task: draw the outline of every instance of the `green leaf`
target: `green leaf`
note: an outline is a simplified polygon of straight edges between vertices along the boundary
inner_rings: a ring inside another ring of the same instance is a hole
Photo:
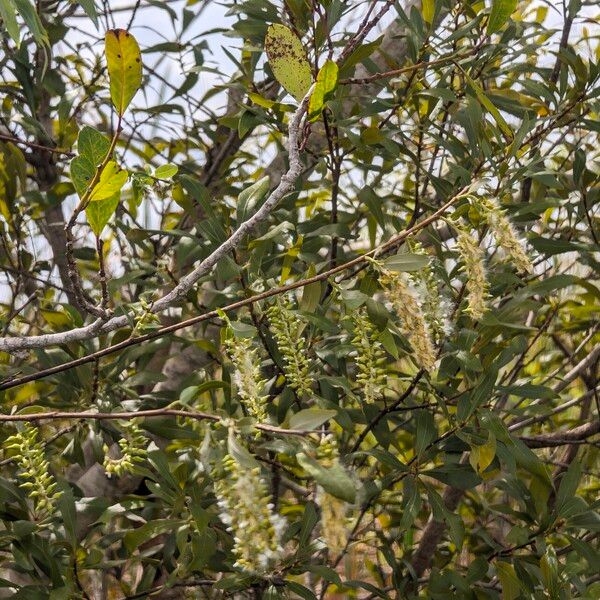
[[[422,0],[422,15],[425,22],[429,24],[432,24],[435,13],[435,0]]]
[[[178,171],[178,166],[171,164],[160,165],[154,172],[154,177],[161,180],[166,180],[170,179],[176,175]]]
[[[292,592],[305,600],[317,600],[317,596],[309,589],[302,585],[296,582],[292,581],[286,581],[286,588]]]
[[[302,517],[300,530],[299,532],[298,539],[300,548],[307,545],[310,539],[310,535],[318,521],[319,520],[314,502],[307,502],[304,508],[304,512]]]
[[[337,411],[317,408],[310,408],[299,411],[292,416],[289,421],[289,425],[291,429],[304,430],[314,430],[337,414]]]
[[[156,519],[146,523],[139,527],[126,533],[123,539],[125,548],[130,552],[137,548],[142,544],[156,537],[161,534],[175,531],[177,527],[184,524],[186,522],[175,519]]]
[[[398,272],[407,272],[418,271],[426,267],[430,260],[428,256],[420,254],[415,254],[404,252],[402,252],[388,258],[384,261],[385,268]]]
[[[331,60],[327,60],[323,66],[319,71],[313,92],[309,100],[308,111],[310,121],[316,121],[321,113],[326,101],[336,89],[339,69],[336,63]]]
[[[238,224],[246,220],[255,209],[260,201],[266,196],[270,186],[270,180],[268,176],[265,176],[241,192],[238,197],[236,217]]]
[[[433,415],[430,411],[424,410],[418,410],[415,415],[416,431],[415,454],[420,455],[424,451],[435,438],[437,434]]]
[[[401,530],[409,529],[412,525],[416,516],[420,509],[422,502],[420,494],[415,479],[411,477],[407,477],[404,481],[403,491],[402,506],[403,511],[400,523],[399,525]]]
[[[259,466],[259,464],[254,457],[238,440],[231,429],[228,436],[228,453],[243,467],[249,469]]]
[[[562,516],[561,510],[567,501],[575,496],[576,496],[577,489],[581,476],[581,466],[578,461],[573,461],[566,472],[562,476],[557,494],[556,495],[555,509],[558,514]]]
[[[517,5],[517,0],[492,0],[491,12],[487,26],[487,34],[490,35],[502,28],[502,27],[507,21],[515,10]]]
[[[546,466],[530,448],[528,448],[520,439],[511,438],[506,444],[506,448],[520,466],[539,478],[546,486],[551,487],[552,483]]]
[[[92,127],[88,126],[84,126],[80,131],[78,137],[78,154],[87,158],[94,164],[94,167],[98,166],[104,159],[110,147],[110,142],[108,138],[100,132]]]
[[[466,81],[473,90],[477,99],[480,103],[492,116],[500,129],[508,138],[513,139],[513,132],[499,111],[482,89],[477,82],[474,81],[467,73],[463,71]]]
[[[544,556],[540,559],[540,567],[544,584],[549,598],[556,599],[560,598],[559,589],[560,591],[560,586],[559,565],[555,551],[552,545],[549,545]]]
[[[524,398],[535,399],[549,399],[556,398],[557,394],[550,388],[546,386],[534,384],[522,384],[524,385],[502,386],[497,387],[498,392],[513,395]]]
[[[80,130],[78,138],[78,156],[73,159],[70,164],[70,175],[75,189],[80,197],[84,195],[99,166],[105,158],[110,146],[110,141],[101,133],[92,127],[86,126]]]
[[[437,479],[448,485],[461,489],[466,490],[474,487],[481,483],[481,478],[475,474],[470,465],[452,464],[446,465],[422,472],[430,477]]]
[[[49,45],[48,34],[43,26],[35,7],[29,0],[13,0],[17,10],[34,37],[35,40],[38,44]]]
[[[342,467],[338,464],[331,467],[325,467],[320,464],[314,459],[301,452],[297,457],[298,462],[307,473],[314,478],[317,483],[322,486],[325,491],[338,498],[346,501],[350,503],[354,503],[356,496],[356,488],[354,482]]]
[[[100,236],[103,229],[115,212],[120,200],[120,192],[117,192],[111,197],[91,203],[86,208],[86,214],[89,225],[96,236]]]
[[[273,24],[268,28],[265,43],[265,48],[271,69],[276,79],[296,100],[300,101],[307,94],[312,82],[311,71],[302,42],[288,27],[280,24]]]
[[[516,600],[520,594],[520,584],[514,568],[511,564],[499,561],[496,564],[496,570],[498,578],[500,581],[502,589],[502,600]]]
[[[560,239],[550,239],[542,237],[534,237],[530,242],[533,248],[538,252],[548,256],[552,256],[568,252],[581,252],[587,250],[587,249],[584,245],[566,240]]]
[[[85,12],[87,16],[91,19],[95,26],[98,27],[98,19],[97,12],[94,0],[79,0],[79,3]]]
[[[137,42],[133,35],[122,29],[115,29],[106,31],[105,42],[105,47],[108,71],[110,80],[110,90],[112,102],[118,114],[122,116],[142,83],[142,67],[140,50]]]
[[[65,485],[59,498],[58,497],[57,505],[60,511],[67,537],[73,548],[77,548],[77,539],[76,535],[77,525],[76,509],[72,489]]]
[[[98,201],[110,198],[119,192],[124,185],[128,178],[128,172],[124,169],[120,168],[116,162],[111,160],[106,165],[101,174],[98,182],[94,188],[89,198],[90,202]]]
[[[20,32],[16,17],[16,8],[11,0],[0,0],[0,14],[4,27],[9,35],[11,37],[18,47],[20,47]]]

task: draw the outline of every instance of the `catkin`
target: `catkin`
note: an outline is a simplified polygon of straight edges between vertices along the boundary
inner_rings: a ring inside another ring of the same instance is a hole
[[[383,286],[385,295],[400,318],[403,330],[413,350],[414,359],[418,366],[428,372],[434,369],[436,361],[436,355],[430,329],[422,310],[420,300],[407,274],[384,270],[380,278],[380,282]]]
[[[260,423],[267,421],[267,402],[268,396],[262,394],[266,381],[261,378],[260,363],[256,348],[253,348],[252,341],[247,338],[241,338],[229,337],[225,343],[226,351],[235,369],[233,378],[240,400],[250,415]]]
[[[63,492],[56,491],[57,483],[49,471],[49,464],[45,457],[43,444],[37,438],[39,429],[27,424],[22,430],[9,437],[5,442],[4,448],[15,450],[14,457],[20,470],[19,477],[22,481],[19,486],[27,491],[28,496],[34,503],[35,512],[39,514],[45,514],[53,512],[56,502]]]
[[[519,238],[513,225],[503,210],[498,207],[496,203],[491,200],[487,200],[482,203],[489,228],[497,243],[508,255],[519,273],[524,274],[533,272],[533,267],[525,249],[525,242]]]
[[[120,477],[127,473],[133,473],[136,464],[142,463],[146,458],[148,440],[137,424],[131,422],[127,424],[125,429],[126,435],[119,440],[119,444],[121,456],[118,458],[112,458],[108,455],[109,447],[104,445],[105,456],[103,466],[108,476],[114,475]]]
[[[447,298],[440,289],[439,282],[435,274],[431,261],[428,265],[419,271],[409,275],[413,282],[417,294],[420,299],[421,307],[422,312],[429,327],[434,344],[439,345],[450,332],[451,328],[449,317],[451,305]]]
[[[354,329],[352,344],[356,352],[355,360],[357,371],[356,382],[362,392],[364,401],[370,404],[382,396],[385,380],[385,370],[383,366],[386,361],[385,352],[379,339],[379,334],[367,316],[366,311],[362,309],[353,315]]]
[[[266,311],[270,322],[272,334],[277,342],[278,348],[284,360],[284,373],[289,386],[296,391],[299,395],[310,394],[312,381],[309,376],[310,364],[307,354],[306,341],[302,334],[305,324],[301,317],[279,299]]]
[[[243,468],[232,456],[228,455],[223,459],[225,477],[214,484],[220,510],[220,517],[234,537],[233,551],[236,557],[235,567],[250,573],[264,574],[273,569],[283,556],[284,551],[281,542],[285,521],[282,517],[274,512],[274,508],[270,501],[267,488],[260,475],[260,468]]]
[[[479,319],[484,315],[487,310],[487,300],[489,286],[486,274],[484,262],[484,253],[476,241],[468,231],[458,229],[457,246],[463,262],[466,275],[467,311],[474,319]]]

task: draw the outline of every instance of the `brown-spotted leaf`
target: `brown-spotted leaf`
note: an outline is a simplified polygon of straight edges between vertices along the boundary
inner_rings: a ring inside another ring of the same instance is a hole
[[[301,100],[306,94],[311,86],[312,80],[311,70],[301,40],[287,27],[280,24],[273,24],[268,29],[265,41],[265,48],[271,69],[276,79],[284,88],[289,93],[297,100]]]
[[[142,66],[140,48],[133,35],[122,29],[115,29],[106,31],[105,40],[105,45],[108,71],[110,80],[110,89],[112,102],[119,115],[123,115],[128,106],[141,85],[142,81]]]

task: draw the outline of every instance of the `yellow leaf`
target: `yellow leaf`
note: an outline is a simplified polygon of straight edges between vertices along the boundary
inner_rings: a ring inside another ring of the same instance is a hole
[[[40,312],[45,321],[56,331],[62,330],[72,324],[72,320],[69,314],[65,312],[53,310],[43,309]]]
[[[513,12],[515,11],[517,4],[517,0],[492,0],[492,5],[489,20],[487,26],[487,34],[490,35],[501,29],[508,20]]]
[[[127,180],[128,176],[128,172],[120,168],[115,161],[109,161],[101,173],[98,183],[94,188],[89,198],[90,202],[104,200],[113,196],[120,191]]]
[[[280,285],[284,284],[290,276],[292,266],[300,252],[302,248],[303,240],[303,236],[299,235],[297,240],[295,244],[288,250],[284,258],[280,279]]]
[[[488,439],[486,443],[480,446],[472,446],[469,458],[471,466],[481,475],[490,465],[494,459],[496,452],[496,439],[491,430],[488,434]]]
[[[325,102],[334,91],[337,85],[338,73],[338,67],[336,63],[328,59],[319,71],[314,89],[309,101],[308,113],[311,121],[315,121],[321,113]]]
[[[265,48],[271,69],[278,82],[297,100],[301,100],[307,93],[312,83],[311,70],[301,40],[287,27],[280,24],[272,24],[268,29],[265,41]]]
[[[467,73],[463,71],[463,74],[467,82],[474,92],[479,102],[492,116],[496,122],[497,125],[507,138],[512,139],[514,135],[509,125],[502,116],[500,112],[488,97],[478,83],[470,77]]]
[[[130,102],[142,84],[142,67],[140,49],[136,40],[129,32],[121,29],[107,30],[105,38],[105,46],[110,85],[111,98],[114,106],[119,115],[123,115]]]
[[[270,109],[277,103],[272,100],[266,98],[256,93],[251,92],[247,95],[253,103],[264,108]]]
[[[423,18],[426,23],[431,24],[433,20],[435,13],[435,0],[422,0],[422,14]]]

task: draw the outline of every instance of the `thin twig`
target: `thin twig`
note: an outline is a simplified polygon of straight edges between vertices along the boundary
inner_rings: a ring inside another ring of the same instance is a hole
[[[46,146],[18,138],[17,137],[0,133],[0,139],[6,141],[19,145],[23,145],[30,148],[35,149],[66,156],[66,157],[70,158],[76,155],[72,152],[53,147]]]
[[[168,408],[160,408],[134,411],[112,412],[68,411],[57,411],[23,414],[0,414],[0,422],[37,422],[47,420],[127,420],[141,418],[152,418],[168,416],[188,418],[201,421],[206,420],[214,422],[222,421],[222,417],[208,413],[196,411],[190,411]],[[308,430],[287,429],[262,423],[255,424],[255,428],[268,433],[297,436],[303,437],[315,432]]]

